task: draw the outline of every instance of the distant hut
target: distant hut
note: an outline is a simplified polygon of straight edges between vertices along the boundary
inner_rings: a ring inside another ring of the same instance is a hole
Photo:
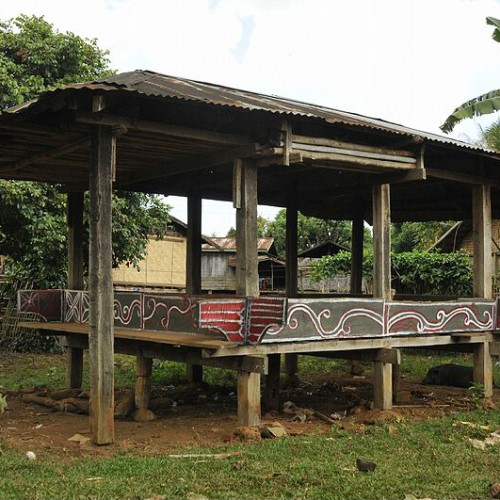
[[[116,289],[121,289],[152,290],[156,289],[177,291],[184,290],[186,286],[186,260],[187,238],[187,225],[180,220],[170,215],[170,220],[166,234],[160,240],[155,236],[149,236],[146,255],[138,264],[138,268],[124,264],[113,270],[113,281]],[[214,245],[208,237],[202,237],[202,241],[208,244]]]
[[[350,289],[350,275],[335,276],[316,282],[311,281],[311,272],[313,263],[317,260],[325,256],[331,255],[335,255],[341,251],[351,251],[348,247],[329,240],[327,240],[298,254],[298,269],[299,281],[298,285],[299,291],[304,292],[312,291],[327,292],[349,293]]]
[[[236,290],[236,238],[228,237],[212,237],[210,243],[202,244],[202,288],[207,291],[219,292]],[[258,261],[259,287],[262,292],[268,291],[273,292],[285,290],[286,280],[285,272],[286,266],[284,261],[278,258],[274,238],[258,238]]]

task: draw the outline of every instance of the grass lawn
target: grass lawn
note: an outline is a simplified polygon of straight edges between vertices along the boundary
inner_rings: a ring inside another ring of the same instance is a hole
[[[500,482],[499,447],[490,447],[483,451],[471,447],[467,438],[483,438],[490,432],[500,428],[500,412],[477,410],[421,421],[400,419],[362,426],[356,430],[346,431],[335,425],[327,434],[283,438],[252,443],[235,443],[206,448],[181,448],[178,454],[218,454],[226,452],[235,454],[222,460],[211,457],[176,458],[165,456],[116,455],[106,458],[88,457],[62,461],[51,457],[29,461],[24,454],[0,442],[0,498],[149,498],[157,494],[168,498],[196,498],[194,494],[215,498],[376,498],[404,499],[408,494],[418,498],[489,498],[488,483]],[[48,384],[52,389],[64,386],[64,360],[59,357],[27,356],[32,365],[29,370],[19,364],[6,370],[1,366],[0,386],[6,389],[15,389],[21,386]],[[421,379],[431,364],[470,361],[465,356],[449,357],[431,360],[430,356],[406,355],[402,371],[407,378]],[[173,383],[183,378],[184,372],[182,365],[157,363],[154,383]],[[304,358],[300,365],[303,373],[344,369],[344,363]],[[117,385],[131,385],[133,381],[133,358],[117,357]],[[234,384],[233,376],[219,370],[207,370],[209,381],[220,384]],[[356,458],[373,461],[378,465],[372,474],[356,471]]]

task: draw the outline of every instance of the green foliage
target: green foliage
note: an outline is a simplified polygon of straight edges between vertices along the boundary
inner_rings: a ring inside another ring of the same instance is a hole
[[[299,253],[329,240],[342,245],[349,247],[351,240],[351,223],[347,221],[341,221],[327,220],[306,216],[299,212],[298,217],[298,251]],[[286,208],[279,211],[274,220],[268,220],[259,216],[258,225],[259,236],[274,238],[278,254],[284,257],[286,250]],[[369,244],[371,236],[368,230],[365,234],[365,239]],[[234,231],[232,228],[232,235]]]
[[[393,287],[399,293],[422,295],[424,294],[439,295],[468,296],[472,291],[472,272],[470,258],[465,254],[458,252],[446,254],[414,251],[391,255],[393,282]],[[336,255],[323,257],[313,264],[311,276],[315,282],[337,275],[349,274],[351,265],[350,252],[340,252]],[[373,258],[373,253],[366,252],[363,259],[363,275],[369,282],[372,278]]]
[[[71,83],[93,80],[111,73],[108,67],[109,62],[107,58],[108,52],[99,48],[95,39],[84,39],[70,32],[60,33],[42,17],[21,15],[16,18],[0,22],[0,109],[32,99],[44,92]]]
[[[488,114],[493,113],[500,110],[500,89],[496,89],[474,98],[462,104],[455,109],[451,115],[447,117],[445,121],[440,127],[442,131],[447,133],[451,132],[458,123],[465,119]],[[492,17],[486,17],[486,23],[495,27],[492,37],[496,42],[500,42],[500,20]]]
[[[22,15],[14,19],[0,22],[0,110],[36,97],[45,91],[52,90],[67,84],[101,78],[112,73],[109,67],[108,52],[99,48],[95,40],[84,39],[70,32],[60,33],[42,17]],[[17,182],[0,180],[0,254],[9,257],[10,292],[14,291],[16,283],[30,284],[39,288],[64,287],[66,279],[66,224],[65,220],[66,196],[59,191],[58,186],[26,182]],[[136,193],[121,192],[115,194],[113,200],[113,265],[123,262],[136,266],[146,250],[148,234],[161,236],[167,229],[169,207],[163,203],[159,197]]]
[[[413,222],[395,223],[390,226],[392,231],[391,238],[392,250],[397,253],[413,251],[414,250],[423,251],[427,250],[448,230],[453,226],[454,221],[430,221],[428,222]]]

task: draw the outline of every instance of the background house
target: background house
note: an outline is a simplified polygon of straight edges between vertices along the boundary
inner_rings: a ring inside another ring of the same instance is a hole
[[[177,291],[185,289],[186,283],[186,260],[187,238],[187,224],[170,215],[169,229],[162,239],[158,239],[154,236],[149,236],[146,257],[138,263],[138,269],[124,264],[113,270],[113,280],[115,288],[138,289],[171,289]],[[214,245],[208,238],[202,236],[204,243]]]
[[[312,291],[319,292],[327,292],[350,293],[350,275],[333,276],[318,282],[311,281],[311,272],[313,263],[317,260],[329,255],[334,255],[342,251],[350,251],[349,248],[329,240],[324,242],[298,254],[298,290],[301,292],[308,292]]]
[[[201,267],[202,279],[202,288],[207,291],[236,291],[236,238],[226,237],[213,237],[210,243],[202,244],[202,263]],[[259,287],[261,291],[277,291],[285,289],[285,272],[286,266],[284,261],[278,258],[273,238],[258,238],[258,261]]]

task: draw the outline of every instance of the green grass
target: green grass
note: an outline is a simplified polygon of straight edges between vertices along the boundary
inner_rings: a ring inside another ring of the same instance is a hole
[[[190,493],[202,494],[209,498],[373,498],[403,499],[407,493],[420,498],[488,498],[488,483],[498,482],[498,448],[492,447],[480,452],[468,445],[468,438],[484,438],[486,431],[459,424],[462,420],[490,426],[492,432],[500,427],[500,412],[478,410],[420,422],[396,421],[364,426],[359,432],[347,432],[334,425],[328,434],[286,438],[255,443],[235,444],[199,449],[180,449],[177,453],[214,453],[242,451],[242,455],[220,460],[210,458],[182,459],[161,456],[119,455],[108,459],[91,457],[75,460],[63,461],[40,454],[37,460],[29,461],[23,453],[0,444],[0,498],[147,498],[157,494],[170,498],[187,498]],[[8,363],[0,356],[1,386],[6,389],[45,384],[53,388],[64,387],[64,356],[24,356],[14,363]],[[430,366],[448,362],[471,364],[471,356],[459,355],[438,357],[425,354],[404,354],[402,370],[407,380],[422,380]],[[346,373],[349,363],[303,356],[298,363],[302,375]],[[185,368],[181,364],[155,361],[153,383],[161,385],[178,383],[185,380]],[[132,386],[134,382],[135,359],[127,356],[117,356],[115,364],[117,387]],[[210,384],[233,385],[235,381],[233,372],[207,368],[204,375]],[[356,458],[373,461],[378,465],[374,473],[362,473],[355,469]]]
[[[290,438],[206,449],[183,449],[183,453],[214,453],[242,451],[242,455],[220,460],[208,458],[193,459],[185,458],[123,456],[107,459],[86,458],[70,463],[62,463],[48,458],[29,462],[24,455],[12,450],[5,450],[0,458],[0,498],[146,498],[156,494],[170,498],[186,498],[189,493],[203,494],[209,498],[375,498],[403,499],[407,493],[420,498],[487,498],[487,484],[498,480],[498,448],[489,448],[485,451],[474,450],[467,442],[468,437],[480,437],[475,429],[457,424],[461,419],[488,425],[493,429],[500,427],[500,413],[477,411],[450,417],[414,423],[399,422],[365,427],[364,432],[352,434],[335,427],[328,435]],[[356,457],[373,461],[378,465],[374,473],[363,473],[355,470]]]

